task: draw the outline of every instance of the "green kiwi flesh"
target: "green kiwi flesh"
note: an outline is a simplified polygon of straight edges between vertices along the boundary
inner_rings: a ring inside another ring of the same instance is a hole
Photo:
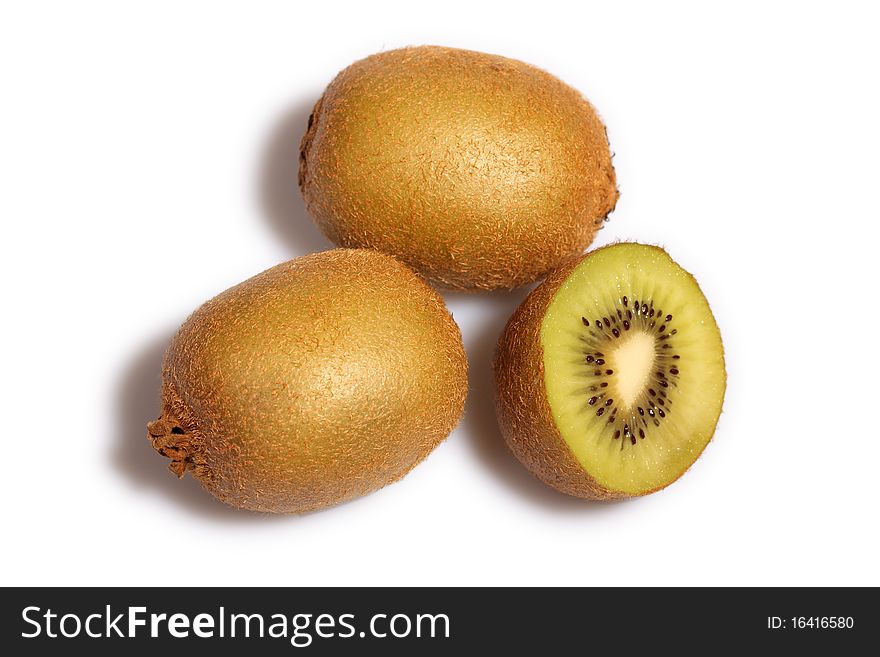
[[[543,370],[542,390],[549,415],[541,420],[553,425],[546,435],[557,436],[584,477],[580,484],[556,486],[572,494],[601,498],[637,496],[657,490],[678,479],[698,457],[712,437],[722,406],[726,383],[723,349],[719,330],[708,303],[695,279],[658,247],[621,242],[593,252],[547,283],[555,289],[532,292],[545,302],[535,318],[534,337],[539,342],[540,366]],[[542,456],[531,454],[522,459],[528,464],[541,464]],[[520,449],[531,442],[508,436]],[[553,466],[543,465],[536,474],[548,475]],[[501,385],[516,386],[509,372]],[[500,413],[519,412],[515,409],[499,408]],[[507,331],[517,331],[514,319]],[[551,484],[553,476],[543,476]]]

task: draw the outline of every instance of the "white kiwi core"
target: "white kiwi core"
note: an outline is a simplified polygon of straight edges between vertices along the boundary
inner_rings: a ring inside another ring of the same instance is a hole
[[[614,350],[609,353],[608,361],[612,366],[617,375],[613,383],[618,398],[623,406],[631,408],[646,389],[655,360],[655,341],[654,337],[640,331],[630,332],[629,337],[619,343]]]

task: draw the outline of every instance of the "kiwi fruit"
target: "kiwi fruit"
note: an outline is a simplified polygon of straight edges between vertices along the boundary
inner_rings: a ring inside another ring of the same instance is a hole
[[[709,306],[695,279],[658,247],[632,243],[618,243],[577,258],[551,273],[526,299],[510,319],[500,339],[494,363],[497,413],[502,434],[514,455],[534,474],[559,491],[582,498],[605,500],[643,495],[659,490],[678,479],[702,453],[713,434],[720,414],[726,385],[724,354],[719,330]]]
[[[299,182],[308,211],[324,234],[339,246],[375,248],[397,257],[443,288],[466,290],[512,288],[534,281],[570,257],[583,252],[617,202],[618,190],[605,128],[593,107],[580,93],[548,73],[520,61],[472,51],[424,45],[383,52],[354,63],[337,75],[314,107],[300,150]]]
[[[400,478],[430,453],[450,432],[461,417],[467,388],[467,364],[459,330],[439,295],[414,272],[390,256],[373,251],[336,249],[295,259],[272,268],[220,294],[197,309],[175,334],[164,358],[161,417],[148,425],[148,437],[157,452],[173,460],[169,468],[180,477],[189,471],[214,496],[232,506],[261,512],[302,513],[362,496]]]

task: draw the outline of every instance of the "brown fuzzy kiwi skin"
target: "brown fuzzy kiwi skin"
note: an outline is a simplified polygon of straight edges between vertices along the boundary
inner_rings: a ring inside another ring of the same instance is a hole
[[[546,396],[543,351],[541,340],[541,323],[556,293],[577,266],[605,246],[584,255],[573,258],[549,274],[543,283],[533,290],[511,317],[499,340],[493,366],[496,397],[496,412],[501,432],[511,452],[536,476],[548,485],[565,494],[595,501],[610,501],[651,494],[673,483],[685,472],[663,485],[635,495],[610,489],[600,484],[583,469],[558,431]]]
[[[583,252],[614,208],[619,194],[605,127],[592,105],[578,92],[549,73],[519,61],[478,52],[433,46],[419,46],[383,52],[353,63],[336,76],[314,108],[300,148],[299,184],[309,213],[327,237],[340,246],[375,248],[396,256],[442,288],[470,291],[517,287],[535,281],[567,259]]]
[[[163,360],[162,415],[148,426],[148,438],[157,452],[172,459],[170,469],[180,477],[189,471],[213,496],[234,507],[262,512],[305,513],[359,497],[400,479],[444,440],[461,418],[467,389],[467,363],[459,330],[439,294],[410,269],[390,256],[367,250],[337,249],[309,255],[278,265],[218,295],[195,311],[175,334]]]

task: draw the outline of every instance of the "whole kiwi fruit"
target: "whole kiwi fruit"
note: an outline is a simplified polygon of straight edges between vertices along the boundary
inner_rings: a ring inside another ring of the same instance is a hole
[[[559,268],[528,296],[509,321],[499,341],[494,365],[497,413],[501,431],[512,452],[540,479],[564,493],[590,499],[606,500],[649,494],[677,480],[697,459],[713,435],[721,410],[726,384],[724,356],[719,330],[710,308],[695,279],[658,247],[620,242],[594,251]]]
[[[328,238],[340,246],[376,248],[397,257],[442,287],[465,290],[511,288],[532,282],[574,254],[582,253],[615,205],[618,193],[605,127],[591,104],[577,91],[542,70],[513,59],[471,51],[425,45],[383,52],[352,64],[337,75],[314,107],[300,150],[299,182],[308,211]]]
[[[305,256],[276,266],[220,294],[197,309],[175,334],[164,358],[161,417],[148,425],[148,437],[157,452],[173,460],[169,468],[179,476],[189,471],[213,495],[231,506],[262,512],[301,513],[336,504],[368,493],[404,476],[449,434],[462,414],[467,387],[467,364],[459,330],[438,294],[415,273],[390,256],[373,251],[338,249]]]

